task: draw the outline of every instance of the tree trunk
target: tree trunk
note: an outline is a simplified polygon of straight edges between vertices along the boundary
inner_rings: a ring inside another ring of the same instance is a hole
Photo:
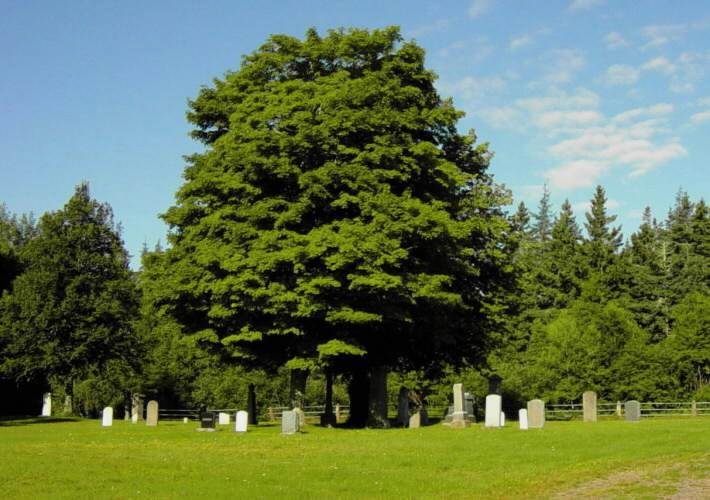
[[[326,378],[326,383],[325,406],[322,421],[322,425],[326,426],[330,426],[337,423],[333,409],[333,380],[334,376],[331,370],[326,370],[325,374]]]
[[[257,405],[257,401],[255,389],[255,384],[249,384],[248,389],[248,396],[247,407],[249,424],[254,425],[258,425],[258,418],[257,414],[258,410]]]
[[[306,389],[307,379],[309,375],[309,370],[291,370],[290,375],[290,390],[289,399],[291,408],[302,407]]]
[[[387,394],[387,370],[385,366],[380,365],[370,367],[369,374],[369,395],[368,420],[367,424],[369,427],[382,428],[389,428],[389,421],[387,417],[387,406],[388,401]]]
[[[364,367],[358,367],[352,371],[351,379],[349,383],[348,388],[350,406],[348,424],[355,427],[363,427],[367,424],[368,416],[369,387],[368,374]]]

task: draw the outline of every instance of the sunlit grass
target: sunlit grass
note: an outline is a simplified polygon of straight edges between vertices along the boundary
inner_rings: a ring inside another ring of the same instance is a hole
[[[101,428],[98,421],[0,421],[0,498],[35,497],[269,497],[401,497],[546,496],[585,481],[660,460],[670,463],[691,459],[707,461],[710,448],[710,418],[684,419],[632,422],[604,421],[592,425],[579,422],[552,422],[543,430],[519,431],[513,422],[503,430],[484,429],[479,425],[463,430],[452,430],[439,425],[417,429],[365,430],[331,429],[309,426],[304,434],[283,437],[276,425],[253,426],[247,434],[234,433],[231,426],[214,433],[195,432],[196,424],[163,422],[156,428],[116,420],[113,428]]]

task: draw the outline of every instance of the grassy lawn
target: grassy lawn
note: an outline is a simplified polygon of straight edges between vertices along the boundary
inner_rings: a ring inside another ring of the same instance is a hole
[[[565,496],[648,496],[673,493],[682,484],[702,492],[710,477],[710,418],[679,418],[628,423],[621,421],[602,421],[592,425],[579,422],[551,422],[542,430],[519,431],[513,422],[503,429],[483,429],[480,424],[464,430],[452,430],[439,425],[417,429],[365,430],[331,429],[309,426],[304,434],[283,437],[277,425],[253,426],[247,435],[231,432],[231,426],[215,433],[195,432],[196,424],[161,422],[157,429],[116,420],[113,428],[103,428],[94,420],[47,421],[29,420],[0,421],[0,498],[76,497],[258,497],[316,498],[371,497],[549,497],[559,493]],[[662,478],[658,488],[643,488]]]

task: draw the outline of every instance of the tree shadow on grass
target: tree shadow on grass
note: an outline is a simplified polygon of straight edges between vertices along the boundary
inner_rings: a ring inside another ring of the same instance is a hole
[[[78,421],[80,419],[68,417],[49,417],[27,416],[9,416],[7,417],[0,417],[0,427],[9,427],[51,423],[74,422]]]

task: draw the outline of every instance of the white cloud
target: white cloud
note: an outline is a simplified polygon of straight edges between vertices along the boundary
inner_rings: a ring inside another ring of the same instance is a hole
[[[591,160],[575,160],[566,163],[556,168],[551,169],[545,172],[546,177],[549,179],[552,186],[564,189],[573,189],[592,186],[596,184],[598,179],[609,167],[609,163]]]
[[[659,47],[673,41],[679,40],[688,30],[687,26],[683,24],[675,24],[671,25],[657,25],[647,26],[642,30],[642,34],[649,40],[643,48]]]
[[[479,17],[487,12],[490,8],[492,4],[491,0],[473,0],[469,7],[468,12],[469,17],[474,19]]]
[[[710,97],[706,97],[698,99],[698,105],[701,106],[710,106]]]
[[[470,101],[480,99],[490,94],[499,92],[506,87],[506,82],[501,76],[494,76],[478,77],[468,76],[450,84],[444,83],[441,86],[443,90]]]
[[[600,5],[604,3],[604,0],[572,0],[572,1],[567,8],[571,11],[588,10],[592,8]]]
[[[593,92],[583,88],[579,88],[575,92],[571,94],[564,92],[557,92],[553,95],[521,99],[517,100],[516,104],[520,107],[531,112],[541,112],[545,110],[578,110],[588,108],[596,108],[599,103],[599,96]]]
[[[546,69],[543,79],[546,84],[562,84],[570,82],[574,77],[576,73],[586,65],[585,59],[581,52],[575,49],[555,49],[544,54],[537,63]]]
[[[673,112],[674,108],[671,104],[664,103],[660,103],[655,105],[647,107],[635,108],[619,114],[613,117],[613,122],[626,122],[644,116],[659,116],[671,113]]]
[[[450,21],[446,19],[439,19],[426,25],[420,26],[404,33],[407,38],[415,38],[423,36],[431,33],[440,31],[444,30],[449,27]]]
[[[657,57],[646,62],[641,68],[645,70],[657,71],[662,73],[668,75],[675,73],[677,66],[664,57]]]
[[[691,116],[691,122],[694,124],[698,124],[710,121],[710,110],[706,110],[701,112],[696,113]]]
[[[628,46],[629,44],[622,35],[617,32],[610,32],[604,37],[604,41],[606,44],[607,48],[612,50]]]
[[[504,107],[492,108],[485,108],[479,111],[478,114],[491,125],[496,128],[508,129],[520,132],[524,130],[524,124],[525,122],[523,114],[520,110],[512,106],[502,106]]]
[[[524,35],[519,37],[511,39],[509,46],[510,50],[515,50],[520,49],[529,45],[532,43],[532,37],[528,35]]]
[[[555,110],[545,112],[536,117],[536,122],[539,128],[544,129],[556,129],[561,128],[565,129],[591,125],[602,120],[602,115],[598,112],[594,110],[566,111]]]
[[[631,85],[637,82],[640,74],[639,70],[631,66],[619,64],[608,67],[605,74],[605,81],[610,85]]]

